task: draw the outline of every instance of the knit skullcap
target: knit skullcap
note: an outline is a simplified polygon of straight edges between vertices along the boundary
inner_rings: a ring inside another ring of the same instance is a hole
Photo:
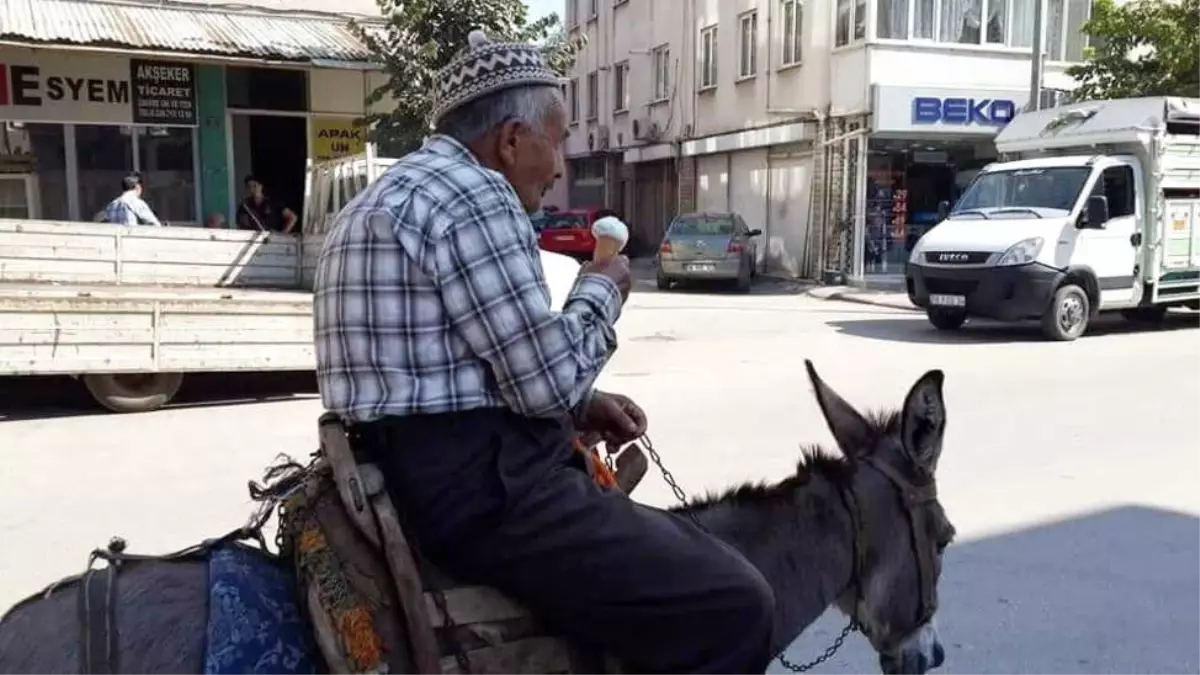
[[[559,86],[563,79],[545,64],[541,50],[533,45],[518,43],[498,43],[490,41],[482,30],[472,30],[468,36],[468,46],[462,50],[445,66],[434,74],[431,121],[434,126],[448,113],[476,99],[513,87],[542,85]]]

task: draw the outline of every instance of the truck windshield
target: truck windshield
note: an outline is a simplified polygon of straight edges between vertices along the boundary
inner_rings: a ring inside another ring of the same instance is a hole
[[[954,207],[951,216],[964,215],[968,212],[993,212],[998,210],[1011,209],[1017,212],[1033,209],[1049,209],[1070,212],[1077,200],[1078,196],[1090,173],[1091,167],[1053,167],[1004,170],[980,173]]]

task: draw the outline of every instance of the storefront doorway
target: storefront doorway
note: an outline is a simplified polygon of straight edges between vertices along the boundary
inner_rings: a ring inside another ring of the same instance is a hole
[[[271,198],[291,209],[301,218],[304,198],[305,167],[308,155],[308,121],[306,116],[270,114],[239,113],[232,114],[232,137],[236,184],[233,191],[238,201],[244,196],[244,178],[251,173],[263,184],[266,192]]]
[[[902,275],[908,257],[919,238],[937,224],[938,204],[944,200],[953,204],[978,169],[996,158],[987,141],[962,140],[958,141],[938,140],[909,141],[872,138],[868,146],[863,263],[863,276],[883,276]]]

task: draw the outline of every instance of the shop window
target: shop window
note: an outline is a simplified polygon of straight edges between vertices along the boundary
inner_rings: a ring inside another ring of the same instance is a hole
[[[189,127],[138,127],[138,167],[144,186],[144,197],[161,221],[175,223],[196,222],[195,201],[195,183],[193,129]]]
[[[703,29],[700,34],[701,64],[700,80],[699,84],[701,88],[711,88],[717,86],[718,35],[716,25]]]
[[[802,50],[803,3],[799,0],[784,0],[782,7],[782,60],[781,65],[792,65],[801,62]]]
[[[135,169],[133,150],[132,127],[112,125],[77,125],[75,129],[78,178],[80,218],[84,220],[100,220],[107,203],[122,193],[121,180]]]
[[[6,207],[0,209],[7,217],[36,218],[54,220],[65,220],[69,218],[65,164],[65,137],[63,125],[14,122],[2,122],[0,126],[0,178],[7,181],[4,185]],[[15,201],[18,196],[22,202]]]
[[[226,67],[227,104],[229,108],[243,109],[303,112],[308,110],[308,89],[306,72],[298,70],[243,67]]]

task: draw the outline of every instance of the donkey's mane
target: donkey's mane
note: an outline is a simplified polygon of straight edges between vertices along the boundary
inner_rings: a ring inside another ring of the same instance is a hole
[[[681,505],[673,507],[669,510],[701,509],[719,504],[761,504],[791,499],[796,489],[807,484],[814,475],[820,475],[839,485],[845,484],[854,470],[854,461],[841,453],[836,453],[818,444],[803,445],[795,474],[774,483],[764,481],[748,482],[717,492],[710,492],[690,499],[687,508]],[[873,451],[879,439],[900,432],[901,412],[897,410],[869,411],[864,417],[871,435],[863,451]]]

